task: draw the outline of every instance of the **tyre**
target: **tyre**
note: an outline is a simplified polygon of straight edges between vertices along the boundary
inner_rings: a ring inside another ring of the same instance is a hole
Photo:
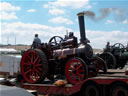
[[[100,57],[104,60],[106,64],[108,69],[115,69],[117,65],[116,64],[116,59],[114,55],[112,53],[108,52],[106,52],[102,53],[99,57]]]
[[[21,62],[21,73],[25,81],[27,81],[29,83],[38,83],[44,80],[47,74],[48,70],[48,63],[45,53],[39,49],[30,49],[26,51],[22,57]]]

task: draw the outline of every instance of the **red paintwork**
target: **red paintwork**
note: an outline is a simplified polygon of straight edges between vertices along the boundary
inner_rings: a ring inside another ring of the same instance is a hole
[[[85,71],[84,65],[80,60],[73,58],[75,59],[70,59],[72,60],[68,61],[65,67],[65,73],[66,77],[70,83],[75,84],[79,82],[84,80],[85,79],[85,75],[86,69]]]
[[[115,82],[119,82],[117,81],[122,82],[123,82],[127,84],[128,84],[128,76],[127,78],[113,77],[108,78],[110,77],[106,78],[108,77],[104,78],[100,77],[101,78],[95,77],[87,79],[82,82],[79,83],[81,87],[83,84],[84,83],[85,83],[89,81],[94,81],[95,83],[101,85],[99,84],[109,85]]]
[[[89,78],[74,85],[69,85],[71,86],[67,85],[62,87],[59,87],[53,84],[23,84],[23,88],[31,90],[36,90],[40,93],[47,94],[56,94],[54,95],[60,94],[69,95],[73,94],[77,92],[81,92],[80,91],[83,85],[87,83],[88,81],[92,81],[99,85],[103,84],[106,85],[110,85],[115,82],[123,82],[128,85],[128,77],[126,75],[121,77],[120,76],[116,77],[118,76],[110,76],[106,77],[108,76],[104,77],[106,76],[96,77]]]
[[[24,83],[23,88],[28,89],[34,90],[38,90],[39,93],[48,94],[57,94],[55,95],[60,94],[66,94],[67,95],[72,94],[72,91],[70,91],[72,88],[72,86],[68,87],[70,86],[60,87],[59,87],[55,85],[39,84],[25,84]]]
[[[25,53],[21,61],[21,71],[24,78],[27,82],[32,83],[36,83],[40,78],[41,73],[42,71],[42,67],[41,69],[42,64],[40,63],[40,59],[38,55],[34,50],[31,49],[26,52]]]

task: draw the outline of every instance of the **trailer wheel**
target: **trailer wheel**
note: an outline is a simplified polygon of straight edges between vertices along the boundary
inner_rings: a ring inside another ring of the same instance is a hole
[[[48,71],[48,64],[47,59],[43,51],[42,51],[38,49],[29,49],[29,50],[25,52],[21,60],[21,72],[23,76],[23,77],[25,80],[26,81],[29,83],[38,83],[44,80]]]
[[[78,57],[74,58],[73,58],[68,61],[65,66],[65,74],[67,79],[70,83],[75,84],[86,79],[84,78],[87,78],[88,70],[85,62],[80,58],[76,58]]]
[[[106,52],[102,53],[99,57],[101,57],[105,62],[109,70],[110,69],[115,69],[116,67],[116,59],[114,55],[112,53],[108,52]]]
[[[91,83],[93,84],[88,83],[90,84],[86,84],[82,91],[82,96],[100,96],[100,92],[98,87],[96,86],[98,85]]]
[[[128,96],[128,89],[123,85],[117,85],[113,87],[112,88],[110,92],[110,96]]]

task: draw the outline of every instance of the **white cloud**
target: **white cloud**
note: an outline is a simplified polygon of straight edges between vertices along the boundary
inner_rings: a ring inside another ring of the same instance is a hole
[[[107,20],[105,24],[111,24],[115,22],[111,20]]]
[[[90,9],[92,6],[91,5],[87,5],[86,8],[86,9]]]
[[[36,33],[38,33],[40,38],[42,42],[48,42],[51,37],[55,35],[62,36],[63,38],[66,33],[66,30],[72,31],[72,29],[61,26],[57,27],[53,27],[39,24],[33,24],[27,23],[27,24],[20,22],[17,22],[13,23],[1,23],[1,41],[0,43],[6,44],[7,42],[7,37],[9,37],[9,43],[12,44],[16,44],[14,43],[15,41],[15,35],[17,39],[17,44],[31,44],[33,40],[35,32]]]
[[[55,27],[49,26],[38,24],[33,24],[27,23],[27,24],[20,22],[17,22],[13,23],[2,23],[0,24],[1,26],[1,41],[0,43],[6,44],[7,42],[7,37],[9,37],[9,43],[11,44],[15,44],[15,35],[17,39],[17,44],[31,44],[33,40],[35,32],[36,33],[38,33],[40,38],[42,42],[48,42],[51,37],[56,35],[64,37],[65,33],[66,35],[66,30],[68,30],[70,32],[74,32],[75,36],[78,37],[78,41],[80,38],[80,34],[78,30],[77,32],[69,28],[63,27],[64,26]],[[109,42],[113,45],[115,43],[119,42],[124,44],[125,45],[127,44],[128,40],[127,35],[128,37],[128,31],[126,32],[116,30],[114,31],[103,31],[97,30],[99,31],[90,30],[86,30],[86,34],[88,39],[90,40],[90,44],[91,44],[93,48],[101,48],[101,49],[105,47],[107,41],[111,41]]]
[[[28,10],[26,11],[28,12],[36,12],[36,9],[30,9]]]
[[[15,13],[15,12],[8,13],[6,12],[1,12],[0,15],[1,15],[0,18],[2,20],[7,20],[18,19],[18,18]]]
[[[85,8],[90,8],[90,6],[88,7],[88,1],[90,0],[58,0],[54,2],[49,2],[49,3],[44,5],[44,8],[48,8],[52,6],[57,7],[69,7],[76,8],[80,8],[84,7]]]
[[[1,6],[0,11],[19,11],[21,8],[17,6],[14,6],[7,2],[1,2],[0,5]]]
[[[91,45],[94,47],[101,48],[105,47],[107,41],[109,41],[113,46],[114,43],[118,43],[119,42],[125,45],[127,44],[128,38],[127,40],[128,32],[128,31],[126,32],[116,30],[118,31],[114,30],[116,31],[97,31],[87,30],[87,36],[90,40],[91,41]]]
[[[49,8],[49,4],[46,4],[42,6],[45,8]]]
[[[128,24],[128,19],[124,19],[126,20],[122,21],[122,24]]]
[[[61,23],[70,24],[74,24],[72,21],[66,18],[60,17],[55,17],[57,18],[53,18],[49,20],[50,22],[57,23]]]
[[[1,11],[0,15],[1,15],[0,19],[3,20],[7,20],[18,19],[18,17],[16,15],[16,11],[19,11],[21,8],[17,6],[14,6],[7,2],[1,2],[0,5],[1,6],[0,11]]]
[[[128,31],[125,32],[116,30],[114,31],[103,31],[97,30],[99,31],[90,30],[86,30],[86,34],[87,36],[86,37],[90,40],[90,44],[92,47],[93,48],[101,48],[99,49],[105,48],[106,43],[109,41],[111,45],[112,45],[119,42],[120,43],[124,44],[125,47],[128,41],[128,37],[127,39],[128,33]],[[75,36],[79,37],[79,38],[78,41],[80,38],[79,34],[80,36],[80,33],[79,32],[75,32]]]
[[[55,8],[54,9],[50,9],[49,12],[50,14],[55,15],[64,14],[64,10]]]

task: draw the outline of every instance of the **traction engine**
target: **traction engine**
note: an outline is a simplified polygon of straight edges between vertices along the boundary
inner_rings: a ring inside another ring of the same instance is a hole
[[[93,56],[93,51],[92,47],[88,44],[90,42],[89,41],[86,37],[85,31],[84,20],[84,12],[83,12],[76,14],[78,15],[80,30],[80,43],[77,42],[77,37],[74,36],[73,32],[71,32],[63,38],[59,36],[54,36],[50,39],[48,43],[42,43],[40,47],[41,48],[32,48],[27,50],[22,57],[21,62],[21,73],[25,81],[29,83],[39,83],[43,82],[46,77],[51,80],[55,80],[58,77],[65,77],[69,83],[75,84],[86,79],[87,78],[93,76],[95,76],[100,73],[106,73],[107,71],[106,64],[105,66],[104,60],[99,57],[97,57]]]
[[[107,66],[109,69],[113,69],[120,68],[120,69],[124,68],[124,67],[128,62],[128,44],[126,47],[121,43],[116,43],[111,46],[109,45],[109,41],[106,46],[106,48],[105,48],[103,53],[99,55],[105,62]]]

